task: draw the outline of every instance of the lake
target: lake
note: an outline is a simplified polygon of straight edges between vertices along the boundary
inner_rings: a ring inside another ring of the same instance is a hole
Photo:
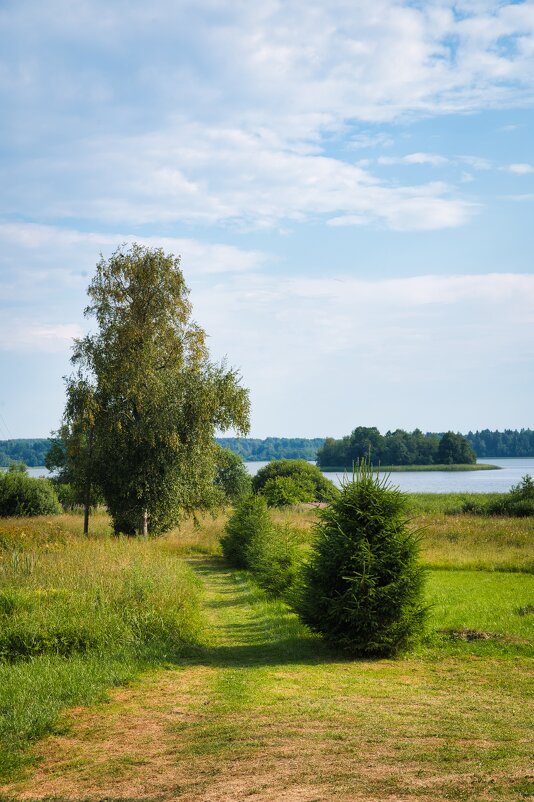
[[[502,469],[489,471],[444,472],[407,472],[391,473],[391,483],[404,491],[411,492],[428,492],[433,493],[466,492],[486,493],[495,492],[506,492],[514,485],[518,483],[525,474],[534,475],[534,458],[512,458],[502,459],[484,458],[477,462],[497,465]],[[259,469],[269,463],[265,462],[247,462],[246,466],[250,474],[254,475]],[[323,473],[327,477],[335,483],[340,486],[344,473]]]
[[[499,459],[486,458],[478,462],[498,465],[502,470],[486,471],[448,472],[404,472],[391,474],[391,483],[403,490],[409,492],[431,492],[436,493],[459,492],[476,492],[480,493],[499,492],[507,492],[511,486],[517,484],[525,474],[534,475],[534,458],[517,458]],[[265,462],[246,462],[246,466],[250,474],[254,475],[259,469],[269,463]],[[48,476],[48,471],[42,467],[28,468],[30,476]],[[343,473],[325,473],[324,475],[339,486],[343,477]]]

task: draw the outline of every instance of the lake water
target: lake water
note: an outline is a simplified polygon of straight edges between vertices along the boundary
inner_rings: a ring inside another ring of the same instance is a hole
[[[406,492],[432,492],[436,493],[459,492],[477,492],[481,493],[498,492],[507,492],[511,486],[517,484],[525,474],[534,475],[534,458],[523,458],[493,459],[488,458],[478,461],[494,464],[500,466],[501,470],[483,471],[451,472],[400,472],[391,474],[391,482]],[[265,462],[246,462],[246,466],[250,474],[254,475],[259,469],[269,463]],[[48,471],[44,468],[28,468],[30,476],[48,476]],[[325,473],[324,475],[339,486],[343,477],[343,473]]]
[[[478,462],[498,465],[501,470],[481,471],[449,472],[444,471],[426,472],[395,472],[390,474],[392,484],[407,492],[429,492],[433,493],[466,492],[488,493],[493,492],[506,492],[514,485],[518,483],[525,474],[534,475],[534,458],[520,458],[496,459],[485,458]],[[246,466],[250,474],[254,475],[259,469],[269,463],[265,462],[247,462]],[[332,480],[335,484],[340,485],[344,475],[343,473],[323,473],[326,477]]]

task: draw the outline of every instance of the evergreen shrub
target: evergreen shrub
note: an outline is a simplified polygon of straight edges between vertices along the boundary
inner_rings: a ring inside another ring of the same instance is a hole
[[[389,483],[389,478],[376,475],[363,461],[352,481],[345,482],[337,499],[327,508],[321,511],[310,561],[304,567],[300,592],[295,606],[303,621],[333,644],[354,656],[393,656],[407,649],[422,633],[426,611],[423,602],[423,570],[418,561],[418,536],[407,526],[407,497]]]
[[[266,500],[262,496],[254,495],[242,500],[237,506],[233,514],[229,519],[225,528],[225,533],[221,539],[221,544],[224,557],[232,567],[249,569],[249,561],[248,547],[253,539],[260,539],[270,535],[273,526],[268,512]]]
[[[269,528],[255,533],[247,547],[246,554],[248,566],[258,584],[274,597],[287,597],[292,590],[299,575],[302,561],[300,546],[302,539],[302,532],[289,525],[273,525]]]

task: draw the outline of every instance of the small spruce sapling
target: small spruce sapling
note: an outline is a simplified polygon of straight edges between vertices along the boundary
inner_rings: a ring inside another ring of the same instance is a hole
[[[423,602],[423,570],[418,561],[418,537],[408,526],[406,496],[397,488],[390,485],[388,477],[382,478],[373,473],[367,462],[362,461],[352,481],[345,481],[339,497],[320,513],[316,539],[310,561],[304,569],[302,586],[296,607],[303,621],[333,644],[354,656],[390,657],[406,650],[422,633],[426,612]]]

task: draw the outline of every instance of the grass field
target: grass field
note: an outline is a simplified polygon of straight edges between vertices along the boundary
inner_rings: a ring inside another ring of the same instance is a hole
[[[106,587],[107,615],[92,624],[97,636],[104,624],[123,634],[122,648],[110,648],[107,639],[85,653],[45,654],[0,665],[0,732],[4,782],[0,798],[19,800],[171,800],[297,800],[434,801],[446,799],[515,802],[533,798],[529,742],[531,668],[534,601],[533,519],[491,519],[453,514],[458,498],[411,497],[415,526],[422,526],[422,558],[427,567],[427,598],[431,608],[427,635],[416,651],[398,660],[346,660],[308,632],[283,603],[268,598],[245,573],[230,572],[219,558],[218,540],[226,517],[204,518],[196,528],[191,522],[162,539],[135,542],[111,539],[106,515],[94,515],[89,542],[81,537],[81,518],[75,515],[46,519],[6,519],[0,522],[1,581],[3,590],[23,587],[23,599],[55,597],[64,617],[88,627],[80,603],[94,611],[94,586]],[[184,607],[171,592],[172,580],[196,601],[190,611],[195,624],[151,643],[146,633],[134,643],[126,634],[132,618],[117,616],[119,588],[132,595],[132,565],[137,577],[155,577],[137,600],[137,617],[142,619],[145,608],[166,611]],[[318,513],[300,509],[274,513],[277,520],[301,528],[306,538]],[[198,584],[203,586],[205,627],[201,628]],[[30,758],[32,770],[20,774],[22,755]],[[31,606],[19,611],[20,620],[31,620]],[[51,611],[38,613],[50,629]],[[28,752],[26,745],[52,732]],[[106,696],[105,688],[130,683]]]

